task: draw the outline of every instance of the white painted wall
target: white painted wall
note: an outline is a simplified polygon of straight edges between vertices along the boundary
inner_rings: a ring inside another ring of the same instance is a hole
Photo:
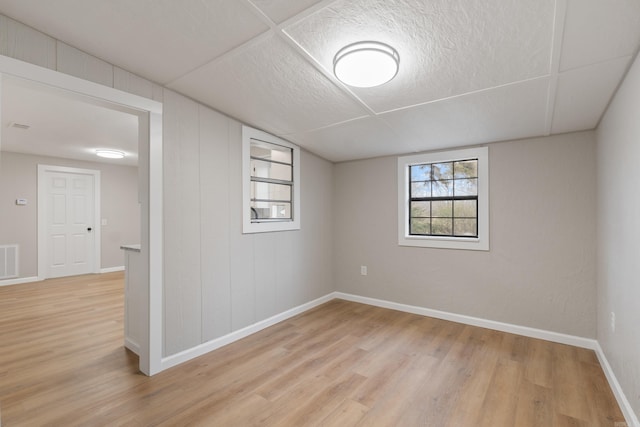
[[[334,185],[334,278],[338,291],[401,303],[589,338],[595,338],[596,291],[595,286],[595,183],[595,139],[593,131],[550,137],[491,144],[489,148],[490,180],[490,252],[407,247],[397,246],[397,162],[395,157],[340,163],[335,166]],[[360,275],[360,265],[368,266],[368,276]]]
[[[636,176],[639,168],[640,154],[640,61],[638,57],[615,96],[597,130],[598,178],[598,274],[597,278],[598,286],[597,338],[635,414],[640,418],[640,201],[640,182]],[[615,332],[611,329],[611,315],[614,311],[616,319]]]
[[[124,166],[7,152],[3,152],[0,162],[0,244],[18,243],[20,247],[20,278],[37,277],[37,165],[41,164],[99,170],[101,174],[101,217],[108,220],[107,226],[95,225],[101,227],[101,250],[100,269],[123,267],[125,258],[120,248],[121,244],[140,243],[140,208],[138,202],[138,171],[136,167]],[[25,198],[29,200],[27,206],[17,206],[14,201],[18,198]]]
[[[332,164],[306,152],[302,152],[302,229],[298,231],[247,235],[241,234],[241,124],[144,79],[76,49],[0,14],[0,54],[11,57],[155,100],[164,101],[163,119],[165,240],[164,273],[164,355],[169,356],[317,298],[333,291],[331,250],[332,246]]]

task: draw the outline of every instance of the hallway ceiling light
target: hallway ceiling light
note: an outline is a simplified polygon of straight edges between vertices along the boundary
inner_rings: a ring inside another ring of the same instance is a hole
[[[355,87],[365,88],[379,86],[393,79],[397,74],[399,67],[399,56],[397,51],[392,47],[384,43],[372,41],[363,41],[348,45],[338,51],[334,58],[334,74],[341,81],[347,85]]]
[[[125,153],[120,151],[114,150],[96,150],[96,155],[100,157],[114,159],[121,159],[125,157]]]

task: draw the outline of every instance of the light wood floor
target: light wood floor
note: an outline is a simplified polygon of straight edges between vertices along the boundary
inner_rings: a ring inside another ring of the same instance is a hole
[[[178,425],[233,426],[267,425],[282,426],[410,426],[501,427],[608,426],[624,421],[593,351],[344,301],[335,300],[219,350],[149,378],[137,373],[137,358],[123,348],[123,273],[110,273],[0,288],[0,407],[2,426],[173,426]]]

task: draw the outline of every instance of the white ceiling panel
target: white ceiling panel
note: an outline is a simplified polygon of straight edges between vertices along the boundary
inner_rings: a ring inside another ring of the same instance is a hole
[[[561,70],[563,71],[615,58],[632,55],[637,51],[640,40],[640,1],[636,0],[568,0],[561,63]]]
[[[4,78],[2,88],[2,121],[1,126],[2,150],[6,151],[126,165],[135,166],[138,161],[138,117],[134,115],[90,103],[71,95],[39,86],[20,79]],[[117,160],[98,158],[95,153],[95,149],[110,149],[125,152],[126,158]],[[11,123],[27,125],[29,129],[12,128]]]
[[[542,135],[545,128],[545,111],[549,82],[549,78],[545,77],[489,90],[431,103],[409,109],[380,115],[400,135],[406,152],[445,148]]]
[[[614,91],[624,76],[628,62],[640,48],[640,0],[152,0],[0,0],[0,13],[27,25],[3,19],[0,28],[0,52],[20,58],[19,49],[40,37],[30,26],[63,42],[56,45],[74,47],[149,80],[155,81],[246,123],[288,139],[334,161],[404,153],[589,129],[596,126]],[[343,86],[333,75],[334,53],[351,42],[378,40],[398,49],[401,69],[393,80],[377,88],[359,89]],[[59,53],[58,69],[72,73],[81,63],[97,64],[101,61],[75,60]],[[108,72],[103,84],[111,82]]]
[[[270,36],[239,52],[226,56],[221,60],[213,62],[202,67],[171,84],[171,88],[200,100],[242,121],[275,134],[287,134],[315,129],[363,116],[367,113],[358,103],[341,91],[319,71],[312,67],[294,50],[276,36]]]
[[[552,133],[560,133],[579,130],[593,129],[598,123],[603,113],[627,68],[632,57],[625,57],[594,65],[573,70],[563,73],[559,76],[555,104],[552,129]]]
[[[134,1],[126,0],[28,0],[12,1],[0,0],[0,11],[40,30],[66,43],[151,80],[164,84],[205,63],[268,29],[246,3],[235,0],[138,0]]]
[[[374,117],[366,117],[315,131],[299,134],[283,135],[283,138],[294,141],[311,151],[333,161],[342,161],[362,158],[363,156],[374,157],[392,154],[396,152],[400,138],[384,121]]]
[[[278,24],[305,10],[310,7],[318,3],[323,0],[297,0],[293,1],[289,0],[249,0],[273,21]]]
[[[395,79],[379,88],[353,90],[376,113],[548,74],[554,15],[554,0],[523,0],[519,1],[487,0],[480,2],[470,2],[466,0],[434,0],[427,2],[415,0],[341,0],[285,29],[288,34],[307,51],[328,71],[332,72],[334,54],[343,46],[360,40],[377,40],[394,46],[400,55],[400,70]]]

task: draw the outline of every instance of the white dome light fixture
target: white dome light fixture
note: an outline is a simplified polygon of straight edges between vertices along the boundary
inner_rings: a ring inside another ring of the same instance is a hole
[[[338,51],[335,56],[333,62],[335,75],[340,81],[349,86],[364,88],[379,86],[386,83],[394,78],[398,72],[400,59],[397,51],[392,47],[384,43],[373,41],[361,41],[346,46]]]
[[[121,159],[125,157],[125,153],[120,151],[114,150],[96,150],[95,152],[97,156],[105,158],[116,159]]]

